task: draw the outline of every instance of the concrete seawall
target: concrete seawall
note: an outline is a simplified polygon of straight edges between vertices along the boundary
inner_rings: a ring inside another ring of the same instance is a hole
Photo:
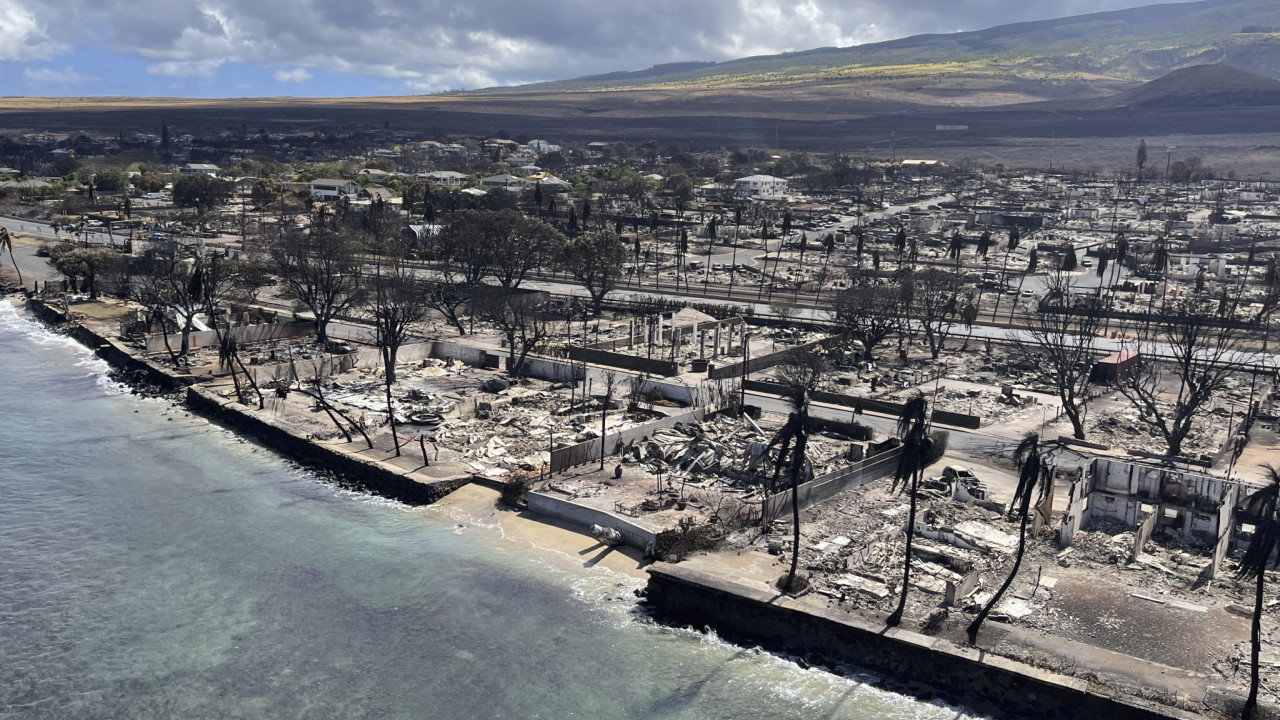
[[[851,664],[881,676],[885,688],[928,700],[937,698],[1000,718],[1042,718],[1052,720],[1154,720],[1158,719],[1203,720],[1205,716],[1151,703],[1136,698],[1111,696],[1079,679],[1046,671],[974,648],[958,646],[950,642],[899,629],[888,629],[839,612],[806,606],[790,598],[679,565],[657,564],[649,569],[648,600],[655,615],[664,621],[712,628],[725,639],[770,650],[795,653],[834,664]]]

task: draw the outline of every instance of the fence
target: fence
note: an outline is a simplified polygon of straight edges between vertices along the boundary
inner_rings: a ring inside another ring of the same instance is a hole
[[[552,450],[550,464],[552,472],[559,472],[567,468],[576,466],[600,459],[602,446],[607,455],[615,454],[618,449],[634,440],[647,438],[657,430],[672,427],[679,423],[699,422],[704,416],[704,408],[696,408],[686,413],[668,417],[618,432],[606,435],[602,444],[601,439],[597,438],[571,446]]]
[[[820,391],[814,391],[810,397],[816,402],[847,407],[851,410],[858,409],[864,412],[873,412],[897,417],[902,412],[903,404]],[[932,414],[932,421],[945,425],[969,429],[978,429],[981,425],[981,417],[972,415],[935,409]],[[761,381],[748,380],[743,382],[744,390],[779,395],[784,395],[790,392],[790,388],[780,384]]]
[[[802,510],[812,505],[828,499],[842,492],[856,488],[892,473],[896,467],[903,450],[896,448],[864,461],[801,484],[796,492]],[[792,493],[788,490],[766,497],[762,507],[762,519],[766,525],[792,509]]]

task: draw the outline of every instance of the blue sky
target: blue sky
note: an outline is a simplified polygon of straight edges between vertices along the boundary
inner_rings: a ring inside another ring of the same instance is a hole
[[[328,97],[415,94],[560,79],[686,60],[717,60],[825,46],[845,46],[927,32],[948,32],[1148,4],[1142,0],[705,0],[558,0],[550,4],[519,0],[0,0],[0,95],[53,96],[107,95],[209,97],[291,96]]]

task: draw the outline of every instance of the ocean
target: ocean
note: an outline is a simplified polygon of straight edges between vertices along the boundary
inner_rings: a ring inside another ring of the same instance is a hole
[[[788,659],[722,642],[714,634],[656,625],[636,609],[634,593],[642,581],[504,538],[500,531],[436,507],[411,507],[338,487],[262,448],[162,400],[138,398],[108,378],[108,366],[70,339],[54,334],[0,301],[0,719],[13,718],[737,718],[963,718],[963,712],[878,690],[874,678],[801,667]]]

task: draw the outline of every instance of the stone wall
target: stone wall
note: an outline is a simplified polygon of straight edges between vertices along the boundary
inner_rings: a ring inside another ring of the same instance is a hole
[[[187,390],[186,404],[192,411],[213,421],[261,441],[269,447],[308,465],[337,473],[347,482],[374,493],[409,504],[430,504],[471,481],[468,475],[422,483],[396,467],[350,453],[344,450],[296,436],[286,429],[258,417],[250,411],[200,388],[192,387]]]
[[[928,700],[937,698],[1000,718],[1038,718],[1048,720],[1154,720],[1161,717],[1188,720],[1202,716],[1132,698],[1110,697],[1094,691],[1086,681],[1045,671],[969,647],[899,629],[888,629],[833,610],[809,607],[762,587],[748,586],[677,565],[657,564],[649,569],[648,602],[656,616],[665,621],[715,629],[722,638],[745,645],[758,645],[770,650],[798,653],[815,662],[855,665],[883,678],[882,687]]]

